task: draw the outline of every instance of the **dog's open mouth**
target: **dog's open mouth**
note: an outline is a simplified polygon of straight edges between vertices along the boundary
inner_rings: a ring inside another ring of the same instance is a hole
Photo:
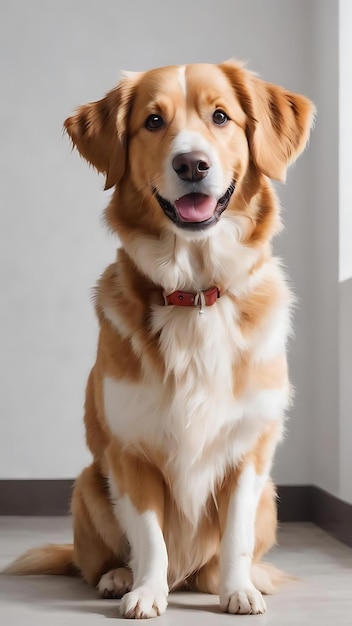
[[[218,221],[228,205],[235,188],[235,181],[233,181],[223,196],[218,200],[214,197],[199,193],[193,193],[187,194],[181,197],[173,204],[158,194],[157,189],[152,190],[165,214],[179,227],[192,230],[204,229],[214,224]]]

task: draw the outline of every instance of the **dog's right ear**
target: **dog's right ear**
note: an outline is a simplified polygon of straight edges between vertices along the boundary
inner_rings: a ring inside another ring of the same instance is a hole
[[[111,91],[102,99],[79,107],[74,115],[65,120],[64,126],[74,145],[82,156],[100,172],[105,173],[106,177],[105,189],[109,189],[120,181],[125,171],[127,143],[126,131],[128,114],[131,104],[135,87],[138,81],[139,73],[126,73],[117,87]]]

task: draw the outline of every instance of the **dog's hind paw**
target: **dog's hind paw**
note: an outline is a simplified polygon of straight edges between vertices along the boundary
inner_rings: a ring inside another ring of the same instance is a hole
[[[108,599],[116,598],[118,599],[123,597],[132,587],[133,577],[130,569],[122,567],[109,571],[102,576],[97,586],[98,591],[101,597]]]

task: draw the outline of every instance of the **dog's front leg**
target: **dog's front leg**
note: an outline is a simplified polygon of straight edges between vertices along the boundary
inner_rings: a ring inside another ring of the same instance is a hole
[[[223,514],[223,530],[220,548],[220,604],[223,611],[236,614],[259,614],[266,612],[266,606],[262,595],[253,584],[250,577],[250,573],[255,543],[255,524],[256,512],[260,496],[267,479],[267,474],[258,475],[253,464],[248,462],[242,469],[238,477],[234,476],[229,488],[230,494],[227,504],[227,509]]]
[[[122,599],[120,609],[121,615],[130,618],[149,618],[158,616],[165,612],[167,605],[168,586],[167,581],[168,557],[162,530],[163,524],[164,492],[162,479],[157,470],[144,460],[130,452],[122,452],[111,446],[108,453],[111,490],[114,503],[115,513],[127,537],[131,552],[130,564],[133,574],[133,585],[131,591],[125,594]]]

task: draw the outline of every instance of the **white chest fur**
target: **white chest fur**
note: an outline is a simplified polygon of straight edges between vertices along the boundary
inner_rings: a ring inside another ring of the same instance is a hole
[[[112,431],[124,443],[144,443],[165,452],[168,459],[168,472],[172,479],[174,496],[179,506],[194,524],[209,495],[230,464],[236,464],[242,455],[252,447],[270,419],[281,419],[288,400],[288,389],[256,390],[247,391],[241,398],[235,398],[233,394],[233,366],[238,356],[238,351],[248,347],[241,333],[236,317],[236,308],[229,298],[224,297],[211,307],[207,308],[203,318],[196,310],[180,307],[156,307],[153,314],[153,331],[160,334],[160,350],[166,366],[166,376],[164,381],[158,380],[151,371],[145,372],[145,379],[136,384],[106,377],[104,381],[104,398],[106,419]],[[270,345],[270,358],[275,344],[275,351],[282,350],[285,342],[285,334],[281,323],[280,337],[277,336],[277,319],[266,332],[273,337],[258,341],[258,357],[263,358],[265,351],[265,344]]]

